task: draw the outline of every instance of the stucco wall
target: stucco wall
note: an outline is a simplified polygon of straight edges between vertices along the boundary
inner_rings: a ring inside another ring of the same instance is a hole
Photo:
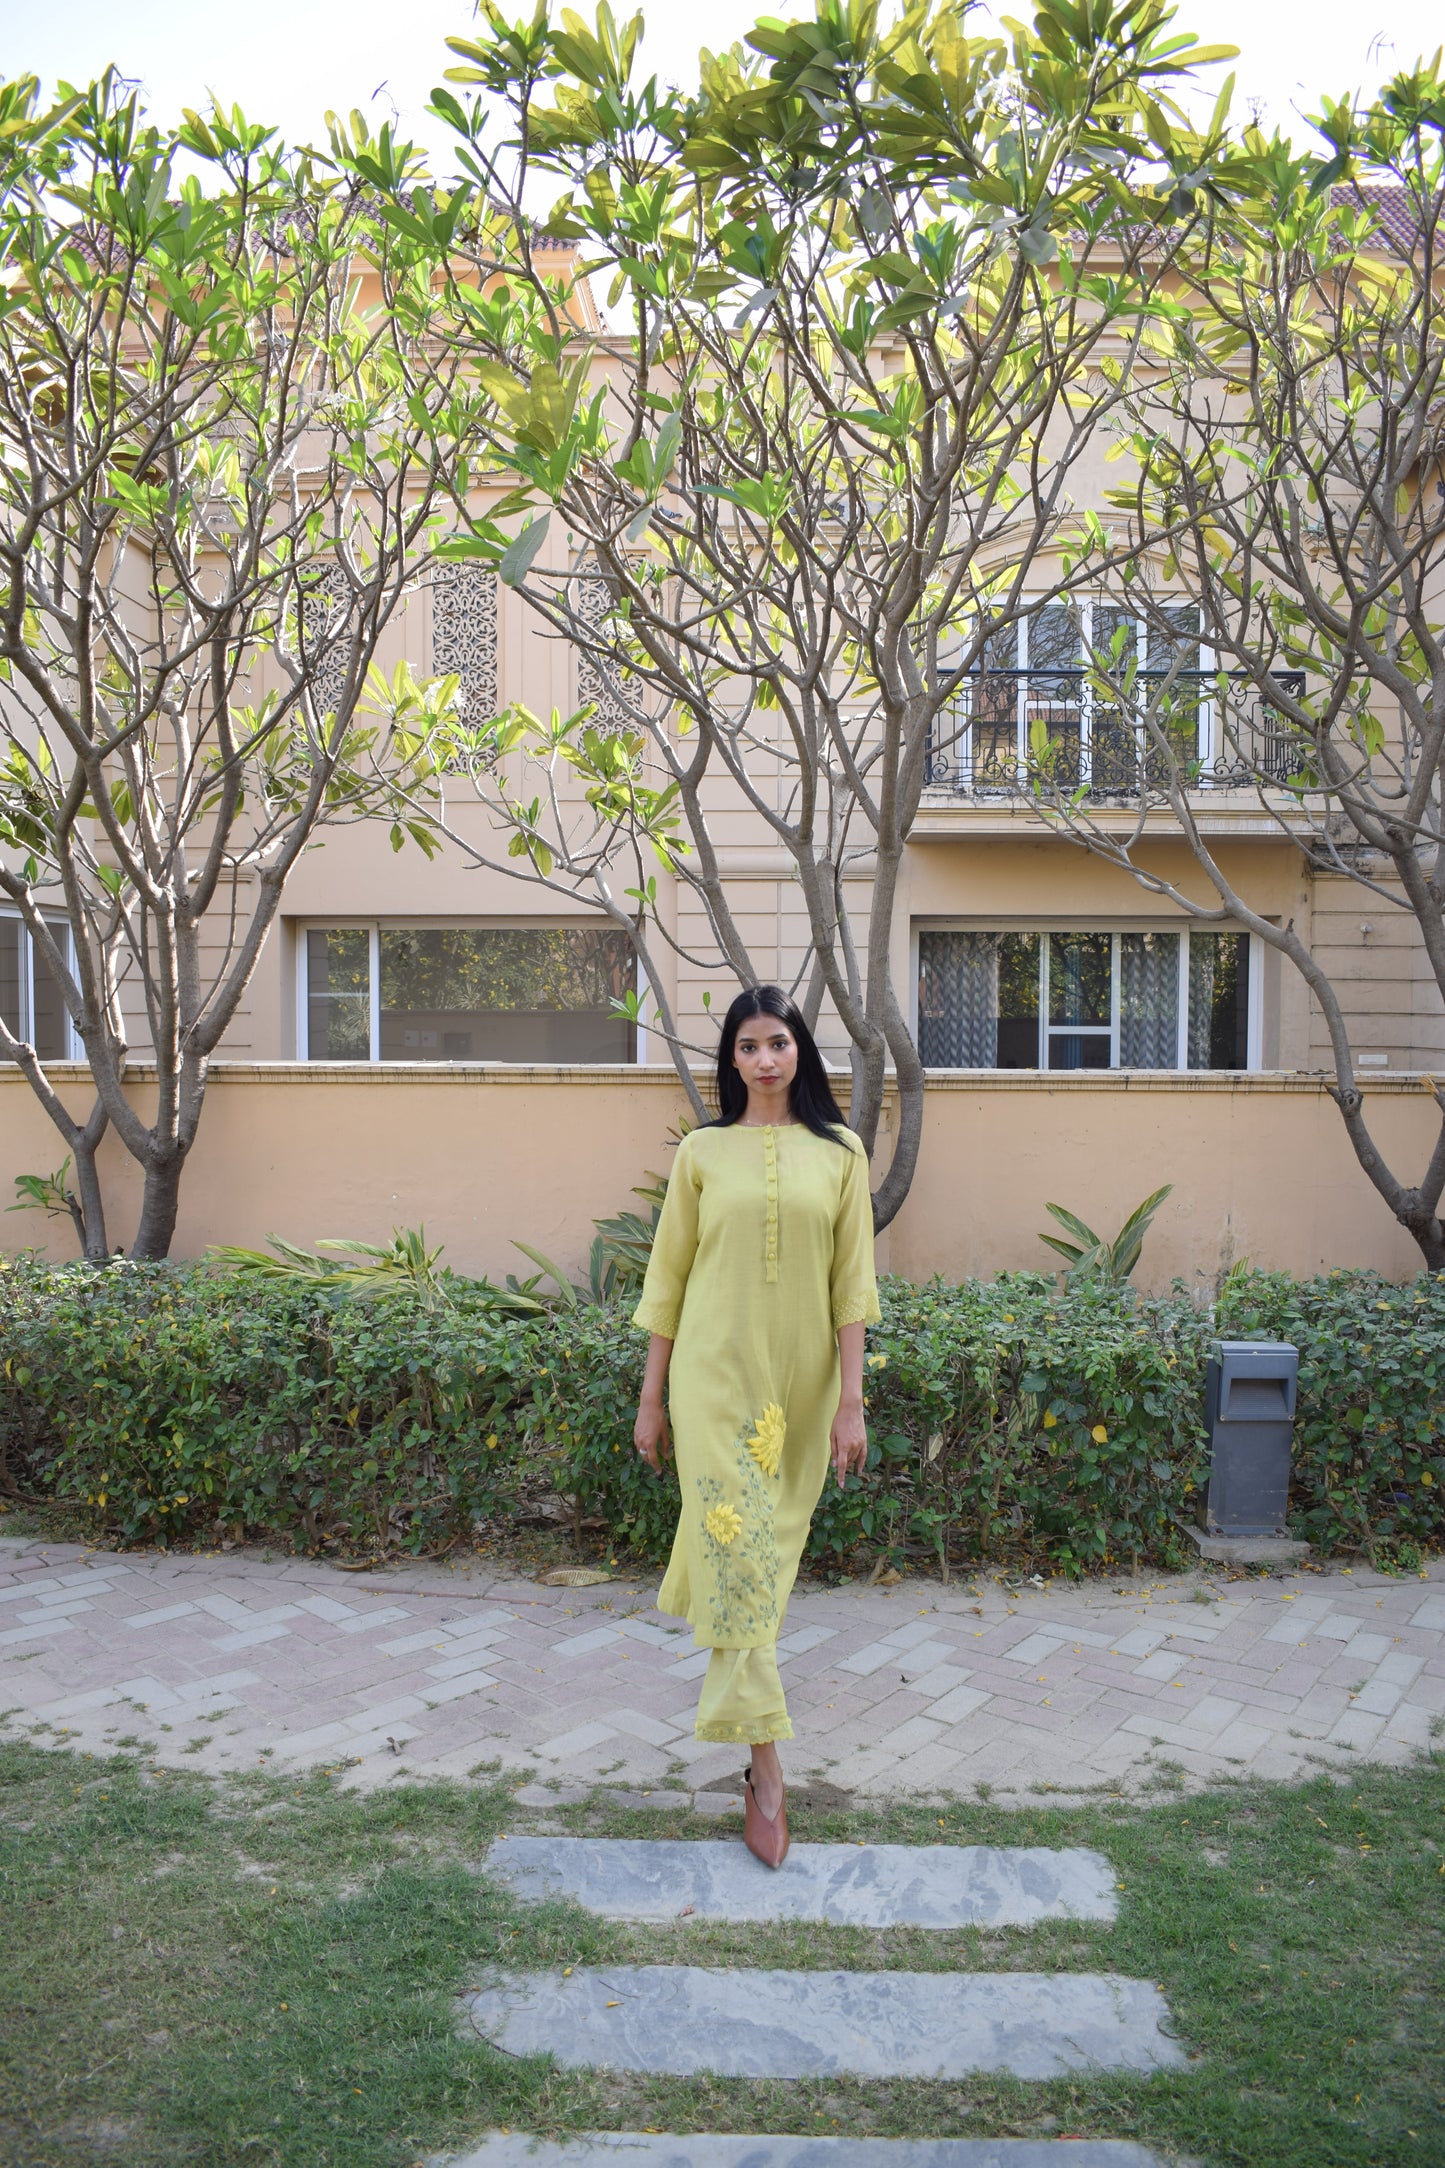
[[[1143,1195],[1166,1182],[1175,1184],[1146,1247],[1141,1280],[1162,1287],[1177,1275],[1198,1283],[1238,1257],[1304,1274],[1330,1265],[1371,1265],[1402,1279],[1418,1269],[1418,1257],[1356,1165],[1323,1084],[1309,1077],[1083,1073],[1049,1078],[1010,1072],[952,1076],[929,1084],[921,1163],[907,1204],[878,1244],[879,1265],[916,1276],[982,1274],[1049,1261],[1037,1238],[1054,1199],[1110,1234]],[[270,1231],[307,1244],[324,1235],[386,1240],[393,1226],[422,1224],[456,1267],[495,1274],[533,1269],[511,1243],[520,1237],[574,1268],[585,1258],[594,1218],[632,1203],[630,1187],[669,1165],[668,1130],[687,1114],[684,1094],[669,1071],[631,1069],[225,1064],[214,1069],[199,1140],[185,1176],[175,1255],[192,1258],[217,1241],[261,1246]],[[1424,1168],[1438,1125],[1432,1099],[1417,1078],[1367,1083],[1369,1115],[1386,1157],[1412,1176]],[[55,1168],[63,1148],[23,1078],[0,1073],[0,1201],[11,1198],[16,1174]],[[140,1194],[134,1165],[110,1139],[103,1158],[112,1245],[130,1241]],[[74,1254],[68,1225],[21,1213],[0,1215],[0,1248],[42,1243],[58,1258]],[[60,1072],[75,1111],[89,1103],[82,1070]],[[132,1084],[136,1105],[145,1108],[144,1072]],[[890,1151],[891,1128],[880,1141],[880,1166]]]

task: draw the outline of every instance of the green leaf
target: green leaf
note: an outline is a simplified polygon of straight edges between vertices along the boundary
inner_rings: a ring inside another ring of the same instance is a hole
[[[1059,1223],[1076,1236],[1087,1247],[1097,1247],[1101,1238],[1076,1215],[1055,1203],[1046,1203],[1046,1209]]]
[[[1017,232],[1015,237],[1019,253],[1028,262],[1037,266],[1049,265],[1058,259],[1058,245],[1054,236],[1045,226],[1033,224]]]
[[[564,1306],[575,1309],[578,1305],[578,1298],[571,1282],[561,1268],[544,1253],[525,1242],[514,1240],[514,1245],[533,1261],[541,1267],[543,1272],[556,1283]]]
[[[550,512],[529,521],[503,553],[498,566],[499,577],[504,584],[514,588],[520,586],[547,538],[550,524]]]

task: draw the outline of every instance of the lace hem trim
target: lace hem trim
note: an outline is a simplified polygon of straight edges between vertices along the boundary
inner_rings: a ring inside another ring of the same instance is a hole
[[[755,1719],[749,1724],[721,1722],[696,1722],[695,1735],[698,1740],[717,1743],[735,1743],[756,1744],[792,1739],[795,1729],[787,1716]]]

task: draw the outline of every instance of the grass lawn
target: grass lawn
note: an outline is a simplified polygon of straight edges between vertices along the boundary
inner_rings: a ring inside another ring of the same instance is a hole
[[[588,2126],[831,2133],[1128,2136],[1218,2168],[1325,2168],[1445,2162],[1445,1762],[1360,1774],[1347,1786],[1233,1787],[1190,1798],[1011,1813],[980,1805],[862,1814],[801,1810],[797,1837],[1093,1845],[1108,1852],[1124,1890],[1118,1925],[943,1934],[809,1927],[629,1926],[595,1920],[566,1904],[530,1909],[476,1876],[473,1863],[493,1834],[532,1822],[498,1782],[397,1784],[378,1796],[345,1791],[331,1778],[214,1781],[142,1763],[0,1747],[0,2156],[7,2168],[279,2164],[289,2168],[398,2168],[497,2124],[556,2133]],[[956,2083],[641,2079],[563,2072],[459,2037],[452,1997],[495,1965],[537,1967],[604,1960],[877,1968],[1116,1970],[1160,1983],[1195,2062],[1179,2075]],[[689,1818],[579,1806],[556,1817],[581,1831],[715,1837]]]

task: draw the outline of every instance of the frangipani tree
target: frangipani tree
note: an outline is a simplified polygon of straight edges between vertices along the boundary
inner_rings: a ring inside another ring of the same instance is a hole
[[[1445,1003],[1445,78],[1436,59],[1396,75],[1372,102],[1328,104],[1318,121],[1326,149],[1305,155],[1255,137],[1244,148],[1256,174],[1256,213],[1187,237],[1181,260],[1192,294],[1155,327],[1150,355],[1119,415],[1136,479],[1114,498],[1135,543],[1120,598],[1150,625],[1158,668],[1144,673],[1117,649],[1093,655],[1098,700],[1129,721],[1144,783],[1122,828],[1097,796],[1058,784],[1058,761],[1040,735],[1035,800],[1071,833],[1197,921],[1237,924],[1288,959],[1309,987],[1329,1033],[1335,1099],[1360,1166],[1433,1271],[1445,1268],[1445,1086],[1432,1085],[1442,1124],[1427,1163],[1412,1174],[1390,1166],[1371,1127],[1351,1045],[1348,999],[1292,920],[1280,924],[1251,907],[1212,846],[1203,811],[1220,780],[1254,793],[1316,873],[1349,879],[1372,908],[1411,919],[1441,1003]],[[1205,902],[1134,855],[1162,818],[1186,839],[1211,892]],[[1218,748],[1214,775],[1200,775],[1195,722],[1201,696],[1214,707]],[[1215,674],[1188,684],[1201,645]]]
[[[759,24],[742,47],[704,60],[699,95],[687,99],[636,72],[640,17],[619,28],[604,3],[592,27],[545,4],[515,25],[487,0],[480,34],[451,42],[460,62],[435,100],[493,214],[478,251],[449,251],[452,336],[489,396],[485,465],[467,470],[455,553],[496,567],[541,620],[581,648],[595,698],[547,722],[514,710],[477,735],[472,766],[478,791],[506,833],[495,851],[459,835],[479,858],[590,902],[633,931],[648,987],[696,1105],[682,1029],[660,991],[671,930],[657,906],[656,857],[673,870],[707,926],[706,963],[743,985],[761,978],[718,847],[717,811],[725,801],[750,811],[799,885],[810,941],[798,988],[810,1014],[831,1001],[852,1049],[852,1124],[872,1147],[890,1067],[900,1096],[899,1138],[874,1206],[884,1225],[908,1193],[920,1138],[923,1073],[893,966],[900,870],[933,760],[957,732],[952,689],[996,630],[1096,580],[1111,551],[1079,476],[1119,399],[1183,238],[1201,218],[1223,164],[1223,109],[1203,136],[1187,127],[1166,96],[1192,66],[1218,56],[1171,32],[1165,6],[1045,0],[1031,28],[972,38],[954,0],[915,0],[889,28],[869,0],[817,0],[813,21]],[[609,289],[615,334],[581,339],[538,263],[546,236],[575,242]],[[547,185],[561,190],[538,231],[527,216]]]
[[[437,237],[465,211],[466,192],[432,203],[422,246],[376,208],[411,170],[406,147],[338,131],[328,159],[286,154],[237,112],[159,131],[110,77],[45,109],[32,79],[0,84],[0,893],[15,906],[88,1062],[96,1097],[86,1117],[73,1116],[36,1047],[0,1024],[0,1055],[19,1064],[64,1141],[75,1172],[70,1204],[88,1258],[110,1248],[95,1152],[108,1128],[145,1171],[133,1256],[164,1257],[175,1225],[180,1178],[201,1117],[209,1063],[247,988],[297,856],[330,824],[382,817],[427,848],[449,687],[419,688],[403,669],[383,693],[389,727],[359,709],[382,632],[427,563],[468,411],[454,361],[436,341],[431,265]],[[144,1107],[125,1088],[135,1032],[156,1076]],[[179,153],[205,178],[175,178]]]

